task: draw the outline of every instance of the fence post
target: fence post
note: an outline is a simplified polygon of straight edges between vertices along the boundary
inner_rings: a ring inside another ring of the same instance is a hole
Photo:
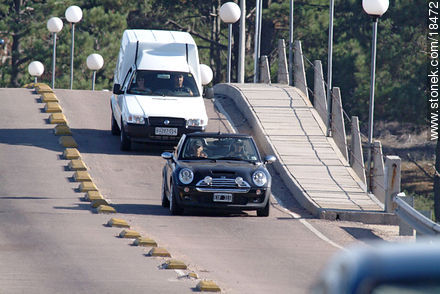
[[[307,89],[307,84],[305,72],[304,61],[301,43],[301,41],[297,40],[294,43],[294,86],[301,90],[309,101],[309,97]]]
[[[347,161],[349,160],[348,155],[347,142],[346,138],[345,125],[343,117],[343,111],[341,97],[340,89],[338,87],[334,87],[332,92],[333,92],[332,99],[333,97],[332,103],[333,107],[332,108],[332,136],[336,144],[344,157]]]
[[[327,121],[327,108],[326,93],[325,88],[322,68],[322,64],[320,60],[315,60],[314,63],[314,98],[313,100],[315,108],[320,116],[324,123]],[[327,133],[327,130],[325,130],[325,133]]]
[[[286,48],[284,39],[279,39],[278,42],[278,76],[277,74],[278,79],[278,83],[282,84],[286,84],[289,85],[289,76],[287,63],[286,54]]]
[[[373,160],[372,183],[372,191],[376,198],[380,200],[381,202],[385,204],[385,184],[384,165],[382,149],[381,142],[379,141],[374,141],[373,156]]]
[[[268,59],[266,55],[262,55],[260,59],[260,83],[264,83],[269,84],[271,83],[270,72],[269,66]]]
[[[395,210],[393,203],[393,197],[400,192],[401,180],[401,161],[400,157],[396,156],[386,156],[385,165],[385,187],[386,191],[385,198],[385,212],[391,212]]]

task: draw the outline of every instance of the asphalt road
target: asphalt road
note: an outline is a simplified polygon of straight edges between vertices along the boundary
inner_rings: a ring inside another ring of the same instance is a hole
[[[164,162],[160,155],[164,148],[135,143],[131,152],[119,151],[119,138],[110,135],[110,92],[55,90],[83,158],[95,183],[105,198],[111,200],[118,213],[114,216],[128,221],[132,227],[144,236],[152,237],[175,258],[182,260],[203,279],[212,279],[227,293],[307,293],[317,274],[331,255],[337,251],[339,246],[345,246],[363,238],[372,239],[381,237],[375,228],[344,222],[332,222],[313,219],[297,205],[275,174],[273,195],[291,210],[286,210],[273,197],[271,215],[267,218],[258,218],[254,211],[233,215],[192,210],[181,216],[173,216],[160,205],[161,170]],[[92,211],[88,203],[81,201],[83,193],[77,193],[78,184],[71,180],[73,172],[66,171],[67,161],[60,158],[63,150],[52,130],[54,126],[47,123],[48,115],[41,110],[45,106],[37,100],[39,96],[26,89],[0,89],[0,214],[0,293],[7,293],[191,293],[199,280],[179,279],[177,271],[158,269],[165,259],[145,256],[149,249],[130,246],[131,240],[116,238],[121,229],[104,227],[105,223],[113,216],[97,214]],[[212,101],[205,100],[210,120],[209,131],[226,130],[230,124],[215,108]],[[237,116],[230,104],[230,116]]]

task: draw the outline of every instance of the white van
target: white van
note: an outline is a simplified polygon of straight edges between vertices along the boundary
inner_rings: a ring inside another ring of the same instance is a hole
[[[204,131],[208,123],[208,119],[202,95],[203,91],[202,79],[205,84],[209,83],[212,76],[212,70],[209,78],[202,76],[197,47],[191,35],[185,32],[153,30],[124,30],[114,77],[113,94],[111,98],[112,119],[111,128],[113,135],[120,135],[120,144],[121,150],[130,150],[132,141],[147,142],[177,143],[182,134],[191,132]],[[202,69],[208,67],[202,65]]]

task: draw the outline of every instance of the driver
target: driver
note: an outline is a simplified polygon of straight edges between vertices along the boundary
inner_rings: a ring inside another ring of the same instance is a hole
[[[199,141],[197,140],[192,146],[192,156],[200,158],[207,158],[207,154],[204,150],[203,144]]]
[[[188,93],[191,96],[193,96],[193,93],[190,88],[187,87],[183,85],[184,81],[184,77],[183,74],[178,74],[174,76],[174,87],[173,91],[178,92]]]

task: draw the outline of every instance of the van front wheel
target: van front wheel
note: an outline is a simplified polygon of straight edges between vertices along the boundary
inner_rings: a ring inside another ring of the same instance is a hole
[[[127,136],[125,131],[123,125],[121,126],[120,139],[120,149],[124,151],[129,151],[131,148],[131,141],[129,137]]]

